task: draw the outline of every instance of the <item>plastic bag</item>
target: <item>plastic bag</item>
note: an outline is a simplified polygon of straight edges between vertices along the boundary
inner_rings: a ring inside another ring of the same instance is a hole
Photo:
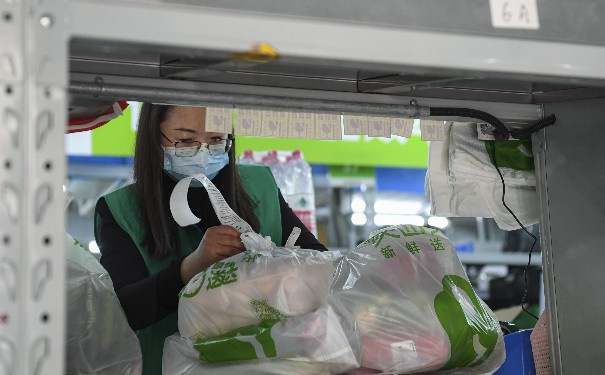
[[[162,362],[162,373],[165,375],[243,375],[318,375],[331,374],[326,365],[319,363],[296,361],[284,359],[270,359],[246,361],[240,361],[210,364],[201,361],[195,356],[199,353],[193,349],[191,341],[176,334],[168,337],[165,341]]]
[[[322,252],[314,250],[275,248],[270,251],[247,251],[218,262],[193,278],[180,293],[178,313],[178,325],[181,336],[194,340],[217,336],[236,328],[258,324],[264,320],[272,320],[304,314],[313,311],[326,301],[334,270],[334,262],[340,253]]]
[[[138,339],[130,327],[112,286],[111,280],[105,270],[94,257],[67,233],[65,238],[67,262],[67,305],[66,374],[71,375],[89,374],[102,375],[118,374],[135,375],[142,373],[142,358]]]
[[[180,374],[184,368],[191,368],[195,374],[199,373],[206,374],[215,368],[217,372],[228,373],[238,372],[247,373],[249,367],[265,373],[308,373],[312,374],[323,373],[341,373],[359,367],[358,352],[354,352],[342,328],[338,317],[329,305],[325,304],[318,309],[306,314],[280,320],[265,320],[258,325],[239,328],[222,335],[207,339],[199,339],[195,342],[183,339],[168,338],[165,343],[164,360],[164,374]],[[177,350],[190,359],[200,363],[196,366],[191,366],[191,362],[186,360],[178,361]],[[171,357],[177,357],[176,361]],[[170,345],[174,346],[171,350]]]
[[[381,230],[344,257],[337,268],[331,295],[328,302],[338,310],[347,311],[354,317],[362,338],[362,367],[390,373],[411,373],[437,371],[446,373],[482,374],[494,371],[503,363],[505,353],[502,336],[496,318],[486,305],[476,296],[451,243],[440,231],[411,225],[402,225]]]
[[[322,363],[322,367],[328,368],[331,373],[339,373],[359,367],[359,361],[342,328],[338,317],[329,305],[324,304],[317,310],[306,314],[280,320],[267,320],[258,325],[239,328],[219,336],[194,342],[194,348],[200,352],[199,358],[208,363],[253,359],[278,358],[314,363]]]

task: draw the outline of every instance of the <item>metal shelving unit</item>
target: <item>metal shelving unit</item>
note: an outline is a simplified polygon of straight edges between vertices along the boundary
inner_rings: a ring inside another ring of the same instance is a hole
[[[605,255],[599,248],[605,237],[601,227],[605,203],[601,193],[605,180],[599,172],[605,165],[598,136],[605,106],[605,37],[601,22],[605,8],[599,1],[527,0],[521,2],[457,0],[445,3],[438,0],[381,1],[351,0],[220,0],[120,1],[66,0],[9,0],[0,2],[0,120],[0,236],[0,371],[9,374],[61,374],[63,370],[64,293],[63,212],[61,185],[65,175],[63,136],[67,107],[74,113],[95,103],[108,103],[116,99],[186,103],[223,104],[264,108],[308,108],[372,114],[425,115],[429,107],[465,107],[488,111],[511,126],[520,126],[554,112],[558,117],[557,124],[534,137],[541,204],[542,247],[554,373],[600,373],[605,331],[597,317],[605,307],[599,288],[605,281],[605,274],[599,269]],[[538,29],[494,28],[495,18],[526,14],[506,6],[528,3],[527,16],[539,16]],[[256,43],[270,43],[281,55],[264,63],[240,57]]]

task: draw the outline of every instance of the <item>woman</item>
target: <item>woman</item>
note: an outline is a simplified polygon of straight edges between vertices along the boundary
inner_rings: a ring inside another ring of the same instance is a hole
[[[184,107],[144,104],[141,109],[134,158],[134,177],[135,183],[103,197],[97,202],[95,218],[95,236],[101,252],[101,263],[110,274],[118,297],[131,327],[136,330],[141,344],[144,374],[161,374],[161,362],[164,339],[177,331],[178,294],[191,278],[214,263],[244,250],[237,231],[233,227],[221,225],[204,187],[192,187],[188,194],[189,205],[196,216],[202,218],[201,223],[180,228],[172,217],[169,207],[169,197],[178,179],[203,172],[216,186],[234,211],[263,236],[269,236],[280,246],[295,226],[303,230],[296,244],[304,248],[326,250],[294,214],[282,197],[268,167],[256,165],[236,166],[232,135],[205,132],[205,107]]]

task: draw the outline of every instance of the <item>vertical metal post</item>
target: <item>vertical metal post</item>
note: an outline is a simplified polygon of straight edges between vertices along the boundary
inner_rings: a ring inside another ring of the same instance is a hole
[[[64,222],[62,186],[65,176],[65,159],[63,145],[66,117],[67,49],[63,23],[64,1],[5,1],[0,3],[0,373],[13,375],[64,374],[65,259],[64,254]]]

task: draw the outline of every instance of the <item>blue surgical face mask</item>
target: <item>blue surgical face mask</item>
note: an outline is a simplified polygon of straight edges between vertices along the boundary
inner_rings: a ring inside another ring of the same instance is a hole
[[[212,180],[229,162],[229,157],[227,153],[220,155],[212,155],[206,148],[201,148],[195,155],[182,157],[176,156],[176,151],[175,147],[166,147],[162,146],[164,150],[164,170],[173,178],[178,181],[184,178],[192,176],[196,174],[203,173],[208,179]],[[202,187],[201,183],[194,179],[191,186],[195,186]]]

